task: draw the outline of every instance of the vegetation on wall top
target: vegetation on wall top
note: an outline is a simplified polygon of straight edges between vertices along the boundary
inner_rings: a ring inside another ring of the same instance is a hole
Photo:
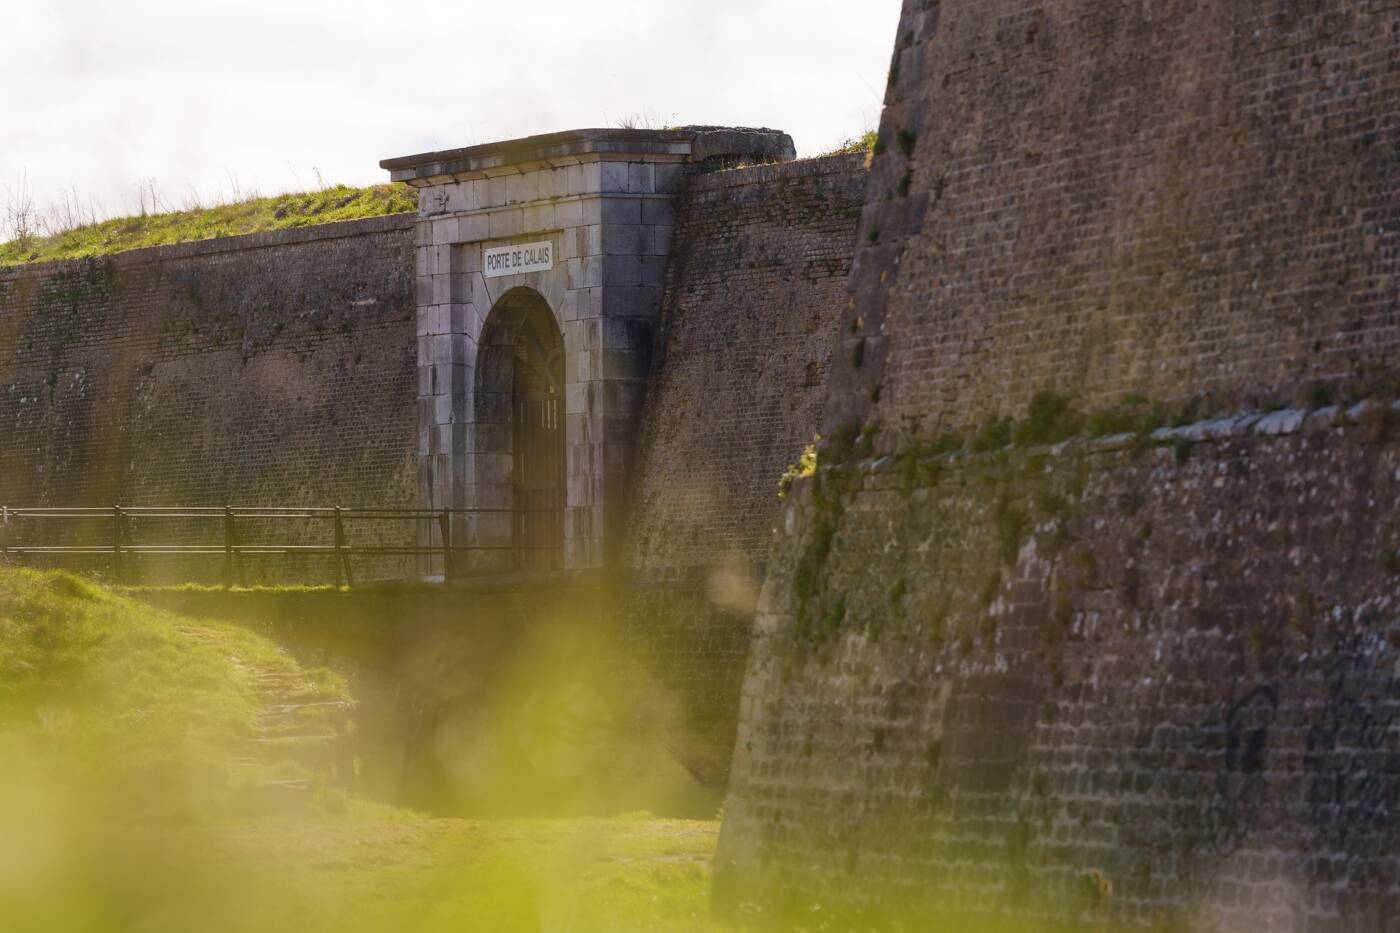
[[[869,153],[875,150],[878,140],[878,132],[874,130],[867,130],[858,137],[848,139],[842,144],[824,155],[829,156],[847,154]]]
[[[249,199],[226,205],[113,219],[75,227],[46,236],[30,235],[0,244],[0,266],[105,255],[134,249],[322,224],[412,211],[416,209],[416,196],[412,189],[402,184],[385,184],[361,188],[336,185],[318,191]]]

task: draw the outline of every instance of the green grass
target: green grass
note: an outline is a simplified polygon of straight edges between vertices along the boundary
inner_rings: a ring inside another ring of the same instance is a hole
[[[207,239],[278,230],[413,211],[418,207],[414,190],[399,183],[359,188],[335,186],[319,191],[253,199],[209,208],[113,219],[51,236],[0,244],[0,266],[105,255],[135,249]]]
[[[869,153],[875,151],[878,141],[878,131],[870,130],[863,133],[857,138],[848,139],[844,143],[830,151],[823,154],[825,156],[831,156],[847,154]]]
[[[270,641],[234,626],[194,621],[154,609],[67,574],[0,568],[0,758],[25,761],[26,767],[8,775],[54,790],[68,809],[116,810],[166,819],[188,819],[220,813],[241,789],[262,778],[288,776],[286,763],[247,755],[259,711],[259,678],[283,677],[333,699],[346,697],[343,682],[327,672],[306,671]]]
[[[225,931],[532,930],[716,930],[708,909],[710,869],[719,823],[656,819],[644,814],[613,819],[468,821],[430,818],[358,800],[342,789],[323,788],[302,807],[254,816],[228,803],[239,782],[267,776],[268,762],[249,762],[247,748],[261,708],[258,682],[286,676],[334,699],[345,689],[333,675],[305,670],[273,643],[244,629],[167,613],[70,575],[0,568],[0,850],[0,928],[91,933],[132,929]]]
[[[83,933],[123,929],[199,930],[214,933],[293,930],[308,933],[391,931],[711,931],[726,929],[708,916],[709,865],[718,836],[718,823],[654,820],[468,821],[404,817],[369,820],[266,821],[214,827],[99,829],[72,836],[84,858],[60,860],[60,870],[31,874],[30,884],[5,899],[0,869],[0,901],[11,930],[37,929]],[[151,927],[133,922],[133,918],[159,919]]]

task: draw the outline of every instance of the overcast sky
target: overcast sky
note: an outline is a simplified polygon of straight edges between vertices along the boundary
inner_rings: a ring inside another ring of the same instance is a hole
[[[196,192],[206,200],[255,189],[264,194],[317,187],[317,171],[326,183],[366,184],[386,180],[378,159],[577,127],[614,126],[636,113],[658,125],[704,123],[779,127],[794,135],[800,155],[816,154],[876,126],[901,0],[439,0],[0,0],[0,196],[11,196],[23,176],[41,204],[72,190],[106,216],[133,212],[139,186],[151,179],[167,204],[179,208]]]

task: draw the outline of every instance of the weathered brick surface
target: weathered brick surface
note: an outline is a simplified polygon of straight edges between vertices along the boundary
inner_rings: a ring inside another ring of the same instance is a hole
[[[1168,929],[1392,929],[1400,858],[1400,557],[1400,445],[1382,440],[1379,419],[1351,426],[1323,414],[1292,436],[1265,437],[1250,430],[1186,449],[1106,450],[1083,444],[948,460],[917,484],[886,460],[851,468],[852,493],[836,497],[830,468],[799,484],[759,614],[717,872],[723,901],[902,911],[948,920],[956,911],[1009,913],[1019,924],[1085,920],[1179,924]]]
[[[816,434],[838,321],[848,302],[846,287],[867,174],[863,155],[755,167],[695,177],[677,200],[676,238],[639,438],[640,461],[628,538],[627,565],[653,574],[733,563],[748,568],[763,561],[771,538],[778,478]]]
[[[864,156],[842,156],[713,173],[690,178],[676,200],[676,235],[638,442],[639,455],[626,555],[631,584],[626,605],[629,645],[677,701],[686,721],[685,735],[676,736],[677,755],[700,780],[721,787],[727,776],[754,602],[779,508],[777,479],[812,439],[819,425],[825,380],[840,316],[848,301],[846,285],[867,174]]]
[[[45,264],[0,271],[0,503],[11,506],[372,504],[380,507],[417,505],[413,307],[412,218],[388,217],[306,229],[143,250],[98,260]]]
[[[675,713],[674,730],[663,738],[675,758],[703,785],[722,793],[728,779],[741,691],[753,623],[752,603],[717,603],[708,571],[689,579],[631,580],[620,603],[627,658],[648,671],[656,693],[649,702],[662,698]]]
[[[1339,380],[1363,390],[1391,376],[1400,333],[1397,276],[1400,271],[1400,10],[1392,3],[1192,0],[1124,4],[1110,0],[995,0],[973,3],[906,0],[854,277],[857,300],[834,375],[832,423],[868,414],[893,428],[969,423],[995,413],[1020,412],[1033,392],[1050,387],[1094,405],[1135,392],[1162,399],[1208,393],[1217,403],[1286,401],[1307,380]]]
[[[1391,929],[1400,903],[1400,761],[1396,525],[1400,461],[1384,420],[1342,428],[1319,416],[1301,433],[1272,437],[1213,422],[1152,451],[1021,450],[918,467],[911,436],[1023,413],[1038,390],[1055,390],[1090,410],[1136,395],[1222,413],[1326,395],[1395,398],[1400,266],[1400,6],[1364,0],[1116,3],[1111,0],[906,0],[852,276],[853,299],[833,361],[824,427],[881,426],[874,446],[892,458],[820,471],[791,506],[760,607],[716,875],[722,902],[831,911],[920,913],[918,927],[967,928],[958,913],[1008,913],[1013,928],[1119,921],[1201,929]]]

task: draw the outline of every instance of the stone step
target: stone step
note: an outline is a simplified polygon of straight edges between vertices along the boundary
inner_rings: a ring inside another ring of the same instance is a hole
[[[246,658],[232,657],[228,660],[248,676],[258,707],[252,733],[242,754],[235,759],[235,765],[251,774],[305,775],[292,779],[257,781],[241,791],[247,808],[253,812],[279,811],[298,806],[321,784],[353,779],[354,766],[351,720],[355,703],[326,692],[311,673],[295,669],[266,669]],[[221,649],[225,643],[218,638],[198,629],[183,629],[191,638]]]
[[[259,724],[258,731],[258,738],[269,740],[276,738],[317,738],[325,735],[328,724],[317,721],[313,723],[303,723],[293,720],[286,723]],[[336,741],[343,741],[344,733],[336,732]]]
[[[249,785],[240,791],[237,807],[243,814],[251,816],[264,816],[299,811],[309,806],[319,785],[317,781],[309,780],[287,780],[283,781],[264,781]]]
[[[334,766],[344,755],[344,741],[340,736],[322,733],[316,734],[258,738],[254,740],[257,748],[281,761],[290,761],[313,766]]]
[[[354,705],[340,702],[323,702],[319,703],[269,705],[257,714],[260,721],[286,720],[290,719],[323,721],[348,718]]]

